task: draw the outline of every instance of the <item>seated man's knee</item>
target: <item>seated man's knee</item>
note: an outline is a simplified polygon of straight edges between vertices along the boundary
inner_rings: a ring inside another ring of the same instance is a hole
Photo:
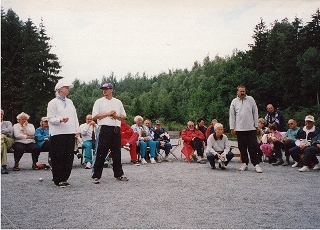
[[[226,156],[228,160],[230,159],[231,160],[234,156],[233,152],[229,151]]]
[[[208,160],[210,161],[214,161],[215,160],[215,156],[212,154],[214,153],[208,152],[206,154]]]

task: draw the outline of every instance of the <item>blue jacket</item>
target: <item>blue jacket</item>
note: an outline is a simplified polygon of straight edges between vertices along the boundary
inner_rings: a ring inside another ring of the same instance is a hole
[[[49,132],[49,128],[45,129],[44,129],[41,127],[40,127],[35,130],[35,140],[39,147],[41,147],[44,143],[45,142],[44,139],[46,138],[50,138]]]

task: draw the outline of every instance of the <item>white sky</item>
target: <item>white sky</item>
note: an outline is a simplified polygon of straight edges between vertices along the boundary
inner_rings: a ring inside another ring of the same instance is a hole
[[[254,28],[262,18],[268,26],[275,20],[280,21],[286,17],[292,22],[295,16],[302,18],[304,23],[311,21],[311,17],[320,5],[319,1],[311,0],[207,0],[96,0],[2,0],[1,4],[5,12],[10,8],[19,16],[20,20],[26,21],[29,17],[38,28],[42,17],[52,47],[51,52],[57,55],[62,66],[60,75],[73,80],[77,78],[86,82],[95,79],[101,80],[102,75],[108,77],[112,70],[119,81],[130,72],[134,75],[139,72],[140,77],[145,72],[147,76],[151,77],[172,69],[191,69],[195,61],[202,63],[207,54],[212,59],[217,55],[221,57],[231,55],[234,49],[243,50],[248,50],[248,44],[253,43],[252,37]]]

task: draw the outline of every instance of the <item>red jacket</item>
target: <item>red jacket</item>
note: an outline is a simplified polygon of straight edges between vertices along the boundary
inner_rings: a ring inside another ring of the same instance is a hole
[[[125,123],[121,123],[120,130],[121,134],[121,138],[127,139],[131,139],[130,138],[133,134],[134,132],[132,128],[127,124]]]
[[[190,144],[190,143],[194,137],[198,137],[199,138],[203,141],[205,140],[205,136],[204,135],[201,131],[196,129],[192,130],[188,129],[184,129],[182,132],[182,140],[184,141],[182,150],[181,151],[186,157],[189,163],[190,159],[190,157],[194,150],[193,149]]]

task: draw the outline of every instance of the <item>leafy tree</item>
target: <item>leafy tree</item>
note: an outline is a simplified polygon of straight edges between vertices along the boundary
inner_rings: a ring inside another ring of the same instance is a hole
[[[46,109],[48,101],[54,96],[54,86],[60,77],[57,75],[61,68],[59,64],[58,59],[54,54],[50,53],[51,46],[47,43],[50,39],[46,36],[44,24],[42,22],[40,26],[40,30],[32,23],[31,19],[24,23],[20,21],[17,15],[11,9],[5,14],[2,9],[2,31],[1,36],[2,44],[1,48],[2,52],[2,89],[1,91],[3,108],[7,115],[11,116],[11,121],[15,122],[14,116],[23,111],[30,115],[30,122],[37,124],[41,117],[46,115]]]

